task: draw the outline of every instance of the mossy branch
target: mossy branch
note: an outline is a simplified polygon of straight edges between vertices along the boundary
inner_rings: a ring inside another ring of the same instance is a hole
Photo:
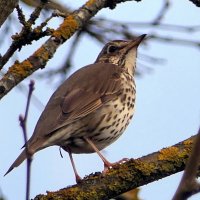
[[[0,81],[0,98],[6,95],[10,90],[27,77],[40,68],[44,68],[50,58],[52,58],[58,47],[74,34],[80,28],[105,5],[105,1],[96,0],[94,1],[88,1],[85,5],[75,12],[65,18],[64,22],[60,26],[44,44],[35,52],[28,58],[20,63],[21,62],[16,62],[12,65],[4,76]]]
[[[105,200],[110,199],[119,195],[125,192],[138,187],[152,182],[171,175],[181,171],[185,169],[185,164],[191,152],[192,147],[194,140],[196,136],[192,136],[192,137],[177,144],[173,146],[166,148],[159,151],[137,159],[132,159],[129,161],[120,165],[118,165],[114,168],[109,170],[107,174],[103,175],[100,173],[96,173],[85,178],[84,178],[82,182],[76,185],[70,186],[55,192],[49,192],[45,195],[39,195],[34,198],[34,200],[72,200],[82,199],[87,200],[95,199],[96,200]]]
[[[9,91],[23,80],[29,76],[34,72],[40,68],[44,68],[48,61],[52,58],[58,47],[62,44],[73,35],[76,31],[80,29],[99,11],[103,8],[108,6],[108,0],[89,0],[86,4],[76,11],[66,17],[60,27],[53,32],[51,37],[36,51],[28,58],[21,62],[16,62],[12,65],[4,76],[0,81],[0,99],[6,95]],[[116,2],[119,3],[123,1]]]

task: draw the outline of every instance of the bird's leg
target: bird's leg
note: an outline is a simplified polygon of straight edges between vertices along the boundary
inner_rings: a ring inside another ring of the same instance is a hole
[[[114,163],[110,163],[101,153],[96,146],[89,138],[85,137],[84,138],[84,139],[94,150],[99,156],[102,160],[104,164],[104,168],[103,173],[105,174],[108,170],[108,169],[113,167],[114,165],[119,164],[128,160],[125,158],[119,161]]]
[[[69,147],[64,147],[64,151],[65,150],[68,152],[70,159],[73,169],[75,175],[76,183],[79,183],[82,179],[79,175],[76,169],[74,161],[72,155],[71,151]]]
[[[69,153],[70,160],[74,171],[76,182],[78,183],[82,180],[77,171],[75,165],[72,155],[71,151],[67,153]]]

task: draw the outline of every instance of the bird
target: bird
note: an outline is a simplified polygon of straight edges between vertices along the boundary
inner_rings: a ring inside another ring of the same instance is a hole
[[[96,152],[100,157],[104,164],[104,168],[103,172],[106,172],[115,165],[124,161],[126,159],[113,163],[109,162],[100,151],[107,147],[119,138],[125,130],[134,114],[136,93],[135,77],[137,50],[138,46],[145,39],[146,33],[131,40],[114,40],[107,43],[102,49],[94,63],[81,68],[74,73],[62,83],[52,95],[42,113],[35,127],[33,134],[27,142],[28,152],[24,149],[7,171],[5,175],[21,164],[28,157],[45,148],[55,145],[60,147],[67,152],[68,152],[75,176],[76,181],[79,182],[81,179],[76,169],[72,154],[92,153]]]

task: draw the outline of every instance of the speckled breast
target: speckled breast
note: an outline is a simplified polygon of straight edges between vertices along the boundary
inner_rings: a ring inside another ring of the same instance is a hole
[[[135,101],[135,93],[136,93],[134,80],[133,80],[131,76],[127,75],[123,77],[122,91],[119,97],[111,102],[107,103],[102,109],[102,114],[105,113],[105,116],[100,124],[97,128],[95,132],[96,132],[91,138],[92,140],[97,146],[100,150],[104,148],[112,143],[121,136],[121,135],[124,131],[128,125],[132,117],[133,117]]]
[[[87,137],[90,138],[99,150],[103,149],[118,139],[124,131],[128,125],[134,113],[135,97],[136,90],[135,89],[135,83],[132,76],[126,74],[122,74],[122,80],[121,91],[118,97],[112,101],[105,104],[102,107],[86,118],[87,120],[83,120],[83,125],[82,132],[84,136],[87,131]],[[74,140],[68,145],[73,153],[91,153],[95,151],[80,137],[78,138],[74,137]],[[80,128],[79,130],[79,137],[80,135]]]

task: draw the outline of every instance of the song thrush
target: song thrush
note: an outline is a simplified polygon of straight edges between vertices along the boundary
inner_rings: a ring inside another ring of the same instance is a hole
[[[136,91],[134,79],[136,64],[137,48],[146,35],[145,34],[131,41],[117,40],[112,41],[106,44],[93,64],[83,67],[70,76],[54,93],[47,104],[38,121],[32,136],[28,141],[29,153],[32,155],[38,151],[50,146],[55,145],[59,146],[69,153],[77,182],[80,178],[75,167],[72,157],[72,153],[90,153],[97,152],[104,163],[105,170],[114,164],[106,160],[100,151],[118,139],[120,135],[124,132],[132,117],[134,112],[135,98]],[[10,167],[6,173],[7,174],[14,168],[20,165],[27,157],[25,149]]]

